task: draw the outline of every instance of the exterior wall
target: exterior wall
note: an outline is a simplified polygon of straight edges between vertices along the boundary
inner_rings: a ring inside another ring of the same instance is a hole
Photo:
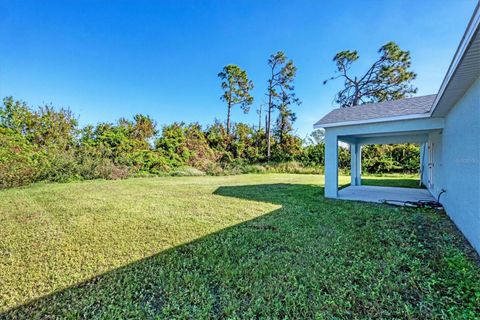
[[[441,138],[434,135],[431,136],[431,141],[438,143],[437,154],[439,164],[436,168],[434,176],[435,185],[431,192],[437,196],[441,189],[445,189],[446,193],[442,194],[440,201],[450,217],[477,251],[480,252],[480,78],[478,78],[465,94],[450,111],[445,118],[445,125]]]

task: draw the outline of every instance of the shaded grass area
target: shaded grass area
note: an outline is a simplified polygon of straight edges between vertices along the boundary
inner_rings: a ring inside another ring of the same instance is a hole
[[[362,185],[378,186],[395,187],[416,188],[420,188],[419,179],[419,175],[409,174],[385,174],[381,175],[367,175],[362,177]]]
[[[419,183],[419,176],[414,174],[400,174],[395,173],[391,174],[377,174],[379,175],[372,174],[362,175],[362,185],[373,186],[395,187],[412,188],[424,188]],[[349,176],[341,175],[339,178],[339,190],[349,186],[351,181]]]
[[[320,176],[273,174],[221,177],[154,178],[43,185],[1,192],[0,277],[0,318],[173,318],[402,318],[473,318],[480,313],[480,268],[470,256],[471,250],[446,216],[427,211],[324,199]]]

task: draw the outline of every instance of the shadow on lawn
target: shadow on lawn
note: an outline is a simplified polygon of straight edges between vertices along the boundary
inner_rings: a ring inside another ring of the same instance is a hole
[[[279,222],[289,218],[295,218],[295,212],[284,210],[295,204],[297,211],[314,205],[298,195],[305,195],[317,200],[323,195],[323,188],[316,185],[271,184],[269,185],[256,185],[220,187],[213,193],[222,196],[278,204],[283,207],[256,218],[224,229],[197,239],[105,273],[75,285],[38,298],[0,314],[0,319],[63,318],[91,318],[104,317],[111,318],[120,317],[149,318],[159,316],[220,317],[225,303],[221,297],[226,285],[231,285],[233,294],[243,292],[235,284],[239,285],[245,281],[249,282],[247,275],[253,270],[251,263],[287,249],[279,244],[289,240],[284,234],[282,242],[278,237],[280,226]],[[243,307],[248,307],[248,301],[254,298],[245,292],[236,298],[242,301],[241,306],[237,306],[240,313]]]
[[[445,301],[456,307],[462,301],[434,296],[440,291],[424,292],[431,279],[420,266],[427,266],[439,256],[443,246],[426,242],[437,241],[443,231],[425,223],[428,218],[403,219],[402,215],[416,212],[410,209],[393,209],[386,206],[336,201],[323,199],[323,189],[315,185],[271,184],[219,187],[213,194],[220,196],[236,198],[280,204],[281,208],[257,218],[219,231],[109,272],[79,284],[40,298],[1,314],[1,319],[36,318],[223,318],[268,318],[361,317],[405,317],[407,310],[420,317],[440,314],[439,305],[446,310]],[[422,250],[430,250],[425,257],[409,247],[420,243]],[[403,238],[403,231],[418,235],[412,244]],[[429,308],[422,308],[419,299],[428,294]],[[410,276],[417,279],[413,287],[409,282]],[[442,264],[434,265],[438,268],[444,268]],[[421,238],[427,233],[429,238]]]

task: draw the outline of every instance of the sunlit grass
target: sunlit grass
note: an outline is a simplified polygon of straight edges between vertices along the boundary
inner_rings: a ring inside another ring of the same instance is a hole
[[[471,315],[480,304],[474,291],[480,290],[479,269],[467,256],[464,242],[446,217],[427,212],[369,204],[325,200],[322,196],[323,177],[315,175],[268,174],[219,177],[146,178],[117,181],[94,181],[64,184],[43,184],[0,192],[0,311],[11,310],[2,316],[10,318],[55,317],[111,318],[186,317],[198,318],[225,317],[345,317],[360,315],[371,317],[423,317],[447,315]],[[349,177],[340,177],[340,184],[348,183]]]
[[[260,179],[237,177],[215,178],[206,177],[202,178],[163,178],[133,179],[118,181],[94,181],[64,184],[39,184],[33,187],[0,192],[0,210],[1,214],[0,243],[2,258],[0,264],[0,310],[68,286],[118,267],[238,223],[257,217],[279,208],[280,205],[237,199],[226,199],[213,193],[219,185],[244,181],[253,183]]]

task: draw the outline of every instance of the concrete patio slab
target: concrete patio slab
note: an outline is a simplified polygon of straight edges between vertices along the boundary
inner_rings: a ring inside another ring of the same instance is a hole
[[[433,201],[435,200],[428,190],[424,189],[408,188],[390,187],[369,186],[350,186],[338,191],[338,199],[381,203],[386,200],[393,201],[398,201],[399,206],[406,201],[411,201],[416,202],[422,200]]]

